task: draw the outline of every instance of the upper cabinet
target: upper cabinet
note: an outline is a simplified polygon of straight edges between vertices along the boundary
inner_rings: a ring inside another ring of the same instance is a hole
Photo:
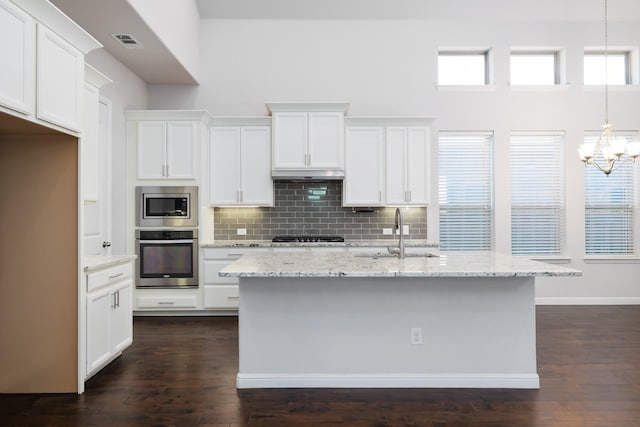
[[[428,205],[430,200],[429,193],[430,172],[429,153],[430,128],[426,127],[404,126],[391,126],[386,128],[386,205]]]
[[[347,126],[345,133],[345,177],[343,185],[343,206],[384,206],[383,190],[384,186],[384,126]]]
[[[272,115],[272,133],[273,137],[272,148],[272,167],[274,171],[283,170],[293,170],[297,171],[312,170],[344,170],[344,115],[349,104],[343,103],[268,103],[267,106]]]
[[[35,24],[29,15],[7,0],[0,0],[0,70],[2,70],[2,78],[0,78],[0,105],[26,115],[33,115],[34,111],[35,69]]]
[[[273,182],[271,178],[271,128],[267,126],[212,126],[209,133],[210,143],[210,205],[215,206],[240,206],[244,205],[261,206],[273,206]]]
[[[158,179],[172,179],[176,180],[191,179],[196,179],[196,160],[197,144],[199,135],[197,122],[193,121],[140,121],[137,125],[137,178],[141,180]]]
[[[84,55],[69,43],[44,26],[37,25],[37,104],[36,113],[38,118],[74,131],[80,131],[82,126],[81,107],[84,76]]]

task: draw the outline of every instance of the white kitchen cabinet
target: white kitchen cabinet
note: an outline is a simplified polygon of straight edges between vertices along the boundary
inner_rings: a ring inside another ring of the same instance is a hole
[[[137,176],[139,180],[156,179],[171,179],[175,180],[196,179],[196,158],[198,134],[198,123],[191,121],[142,121],[137,123]]]
[[[232,262],[238,259],[244,254],[269,251],[269,248],[238,248],[229,247],[225,248],[207,248],[203,250],[204,290],[203,306],[205,309],[224,310],[237,310],[239,305],[239,281],[237,277],[221,277],[218,275],[219,271]]]
[[[429,205],[429,127],[409,127],[391,126],[386,128],[386,171],[385,175],[386,185],[386,205]]]
[[[384,184],[384,128],[380,126],[353,126],[346,128],[345,149],[345,177],[343,185],[343,206],[382,206],[384,202],[383,194]]]
[[[273,206],[273,182],[271,178],[271,155],[270,126],[215,126],[210,128],[209,136],[210,140],[210,205],[215,206],[239,206],[243,205],[262,206]]]
[[[0,70],[2,70],[2,78],[0,78],[0,105],[26,115],[34,115],[35,85],[35,23],[31,17],[8,0],[0,0]]]
[[[123,264],[87,274],[86,317],[86,377],[90,376],[115,358],[133,342],[132,298],[132,273],[133,269],[132,262],[130,261]]]
[[[36,69],[37,79],[36,114],[39,119],[55,124],[73,131],[80,132],[82,127],[82,115],[81,110],[84,76],[84,56],[81,51],[76,48],[43,25],[37,24],[37,52]]]
[[[99,142],[99,89],[89,83],[85,83],[83,90],[83,125],[81,141],[82,153],[82,194],[83,200],[95,202],[99,199],[100,171],[101,161]]]
[[[340,170],[344,169],[344,113],[340,112],[273,112],[273,169],[309,169]]]

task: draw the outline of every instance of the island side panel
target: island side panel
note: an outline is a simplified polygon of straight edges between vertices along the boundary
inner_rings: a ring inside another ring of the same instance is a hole
[[[239,348],[240,352],[238,387],[484,387],[539,388],[536,370],[535,310],[534,277],[506,278],[473,277],[450,278],[269,278],[240,278]],[[422,344],[411,344],[411,328],[421,328]]]

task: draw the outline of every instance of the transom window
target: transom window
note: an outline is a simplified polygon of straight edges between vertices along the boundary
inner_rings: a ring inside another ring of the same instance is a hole
[[[512,85],[554,85],[560,83],[560,72],[559,67],[558,52],[512,51],[510,59],[510,81]]]
[[[607,83],[611,85],[623,85],[630,84],[630,52],[610,51],[605,55],[605,52],[585,51],[584,58],[584,85],[603,85]]]
[[[488,51],[446,51],[439,51],[438,62],[438,85],[485,85],[489,83],[488,60]]]

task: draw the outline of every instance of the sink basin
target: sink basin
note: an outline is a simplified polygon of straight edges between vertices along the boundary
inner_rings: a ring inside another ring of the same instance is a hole
[[[397,258],[397,255],[389,253],[379,253],[373,254],[361,253],[359,254],[354,254],[355,257],[368,258]],[[431,257],[438,257],[438,254],[428,253],[405,253],[405,258]]]

